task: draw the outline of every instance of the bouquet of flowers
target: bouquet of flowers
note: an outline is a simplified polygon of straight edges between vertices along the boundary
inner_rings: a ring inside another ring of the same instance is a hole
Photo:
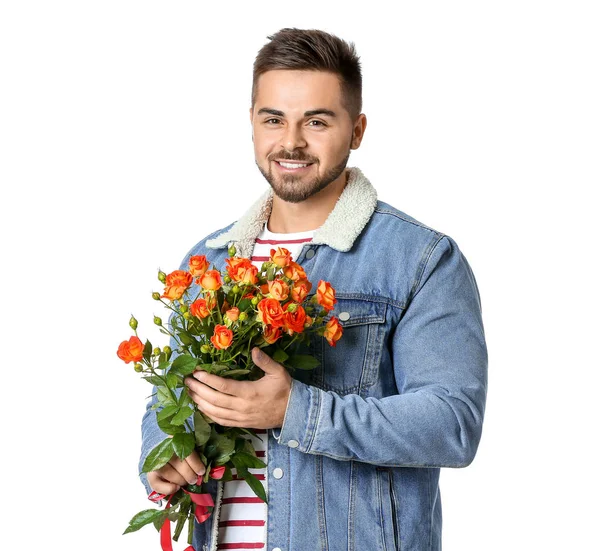
[[[173,540],[177,541],[184,525],[188,521],[188,543],[191,547],[194,519],[203,523],[211,514],[214,503],[210,494],[204,492],[203,485],[210,479],[231,480],[233,467],[263,501],[267,501],[263,485],[248,469],[266,467],[244,434],[256,435],[250,428],[221,426],[197,408],[185,387],[184,378],[199,370],[239,380],[257,380],[265,373],[252,361],[251,350],[257,346],[291,372],[316,368],[318,360],[302,352],[301,345],[308,342],[312,333],[323,337],[334,347],[342,335],[342,328],[335,316],[325,320],[336,304],[334,287],[320,279],[315,293],[308,299],[312,287],[302,267],[293,260],[286,248],[271,249],[270,259],[263,263],[260,270],[247,258],[237,257],[235,246],[230,246],[224,273],[212,268],[204,255],[190,257],[188,270],[176,270],[168,275],[159,270],[158,278],[165,286],[163,293],[153,292],[153,299],[162,303],[170,312],[169,322],[165,325],[160,317],[154,316],[154,322],[164,334],[170,336],[171,346],[155,347],[147,340],[143,344],[137,333],[138,321],[132,316],[129,323],[135,335],[118,346],[117,356],[127,363],[133,362],[135,371],[156,388],[156,413],[158,426],[169,436],[151,451],[144,463],[142,472],[147,473],[162,468],[174,455],[183,460],[195,450],[206,468],[204,476],[171,494],[164,510],[146,509],[133,517],[124,533],[133,532],[151,523],[160,531],[164,549],[171,549],[170,521],[176,522]],[[167,495],[152,492],[148,498],[157,503]]]

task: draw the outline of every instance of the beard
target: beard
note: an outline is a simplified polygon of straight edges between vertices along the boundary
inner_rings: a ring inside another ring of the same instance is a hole
[[[259,170],[272,188],[275,195],[284,201],[292,203],[299,203],[306,200],[322,190],[334,181],[339,178],[344,171],[347,165],[351,150],[349,148],[345,158],[339,163],[320,176],[305,180],[306,176],[298,176],[291,174],[281,174],[278,178],[273,174],[272,165],[272,161],[269,159],[269,171],[265,172],[255,159],[255,161]],[[292,160],[309,160],[279,155],[277,158]]]

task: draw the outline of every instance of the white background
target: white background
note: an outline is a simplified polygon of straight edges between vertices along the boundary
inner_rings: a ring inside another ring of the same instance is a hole
[[[471,264],[481,293],[489,356],[489,390],[483,435],[475,461],[466,469],[441,471],[444,551],[598,549],[598,389],[599,383],[597,222],[600,137],[599,20],[596,2],[567,1],[341,2],[227,2],[215,7],[207,2],[108,1],[3,2],[0,8],[0,181],[2,188],[2,483],[4,538],[16,538],[10,548],[148,550],[161,548],[154,527],[121,536],[132,515],[150,504],[137,477],[141,420],[150,386],[115,356],[118,343],[130,336],[129,315],[135,313],[143,336],[154,339],[152,290],[162,290],[155,271],[176,269],[187,250],[205,235],[235,220],[268,186],[255,166],[248,115],[254,57],[269,35],[284,27],[320,28],[355,43],[362,62],[364,109],[369,123],[362,146],[350,156],[349,166],[359,166],[378,190],[379,198],[454,238]]]

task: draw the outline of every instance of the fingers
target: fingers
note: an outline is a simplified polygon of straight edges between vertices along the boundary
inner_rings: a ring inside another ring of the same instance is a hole
[[[159,475],[158,471],[152,471],[147,474],[148,482],[150,486],[155,492],[163,494],[168,495],[175,493],[180,487],[179,485],[169,482],[165,480]]]
[[[168,495],[174,493],[182,487],[188,484],[197,484],[199,476],[204,474],[205,468],[197,453],[194,451],[185,459],[181,461],[175,453],[168,463],[156,471],[152,471],[147,474],[147,478],[150,486],[154,491]]]
[[[227,409],[234,409],[236,402],[236,398],[225,391],[230,391],[227,384],[235,381],[227,381],[220,377],[213,375],[209,375],[204,372],[196,372],[203,374],[208,380],[204,382],[197,381],[195,377],[185,377],[185,382],[191,395],[197,396],[219,407]]]
[[[194,450],[185,460],[193,471],[199,476],[204,475],[206,470],[205,466],[200,459],[197,453]]]
[[[172,468],[174,472],[167,479],[180,485],[191,484],[195,484],[198,478],[198,474],[186,460],[181,460],[174,454],[168,464],[163,467],[163,469]]]

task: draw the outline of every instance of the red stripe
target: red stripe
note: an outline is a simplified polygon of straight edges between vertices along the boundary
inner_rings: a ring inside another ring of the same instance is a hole
[[[252,473],[256,478],[260,480],[264,480],[265,479],[265,475]],[[232,475],[232,480],[246,480],[243,478],[239,477],[236,475]]]
[[[264,526],[266,520],[231,520],[227,521],[219,521],[219,527],[228,526]]]
[[[218,544],[217,549],[263,549],[265,544],[260,542],[237,542],[235,543],[224,543]]]
[[[312,241],[312,237],[307,238],[294,239],[284,240],[263,239],[257,238],[255,243],[264,244],[272,244],[274,245],[290,243],[303,243]]]
[[[251,261],[262,261],[262,262],[270,260],[270,257],[268,256],[257,256],[253,255],[252,257],[251,255]]]
[[[231,497],[229,498],[225,498],[222,500],[222,504],[243,503],[264,503],[260,497]]]

